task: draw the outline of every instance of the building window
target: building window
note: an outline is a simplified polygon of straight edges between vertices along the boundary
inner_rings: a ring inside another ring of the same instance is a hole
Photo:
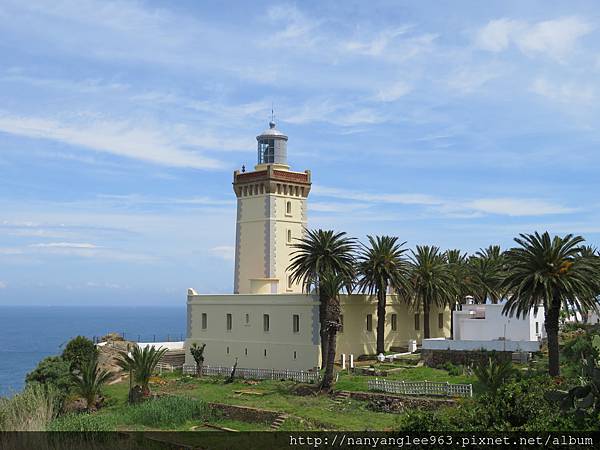
[[[372,314],[367,314],[366,319],[366,327],[367,331],[372,331]]]
[[[270,319],[268,314],[264,314],[263,317],[263,326],[264,332],[269,332],[270,326]]]
[[[392,331],[396,331],[397,329],[397,314],[392,314],[391,317],[391,327]]]
[[[288,275],[287,282],[287,288],[288,290],[292,290],[293,284],[292,280],[292,276],[290,275]]]
[[[299,333],[300,329],[299,322],[300,318],[299,315],[295,314],[293,316],[293,332],[295,333]]]
[[[293,353],[293,359],[296,360],[297,358],[297,353],[295,350]]]
[[[443,313],[439,313],[438,316],[438,327],[439,329],[443,329],[444,327],[444,315]]]
[[[247,313],[245,315],[245,325],[249,325],[250,323],[250,315],[251,314]]]
[[[227,331],[231,331],[232,329],[232,314],[226,314],[226,329]]]
[[[201,320],[201,328],[204,330],[208,329],[207,328],[207,315],[206,313],[202,313]]]
[[[291,201],[287,201],[286,204],[286,215],[292,215],[292,205]]]
[[[341,314],[340,313],[339,319],[339,323],[340,327],[338,331],[339,333],[343,333],[344,325],[344,316]]]
[[[539,322],[535,322],[535,333],[538,334],[539,334]]]
[[[418,313],[414,315],[414,327],[415,331],[421,330],[420,329],[420,313],[419,315]]]
[[[226,351],[227,355],[228,354],[230,353],[230,349],[229,346],[227,346]]]
[[[264,349],[264,356],[266,359],[267,355],[267,349]]]
[[[245,356],[249,355],[248,354],[248,350],[249,349],[245,348]]]
[[[292,242],[292,231],[293,230],[289,229],[287,231],[287,244],[291,244]]]

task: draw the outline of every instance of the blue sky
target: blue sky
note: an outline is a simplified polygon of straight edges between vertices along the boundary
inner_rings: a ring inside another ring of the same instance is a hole
[[[0,8],[0,304],[184,304],[186,287],[201,293],[232,291],[235,198],[231,188],[233,169],[255,164],[255,136],[266,127],[274,103],[279,128],[289,134],[289,159],[294,170],[312,169],[314,185],[309,200],[309,226],[340,229],[362,239],[368,234],[393,234],[413,245],[430,244],[473,251],[490,244],[508,246],[519,232],[581,233],[591,244],[600,245],[599,183],[600,9],[597,2],[473,1],[435,2],[409,1],[198,2],[106,1],[83,0],[46,2],[3,0]]]

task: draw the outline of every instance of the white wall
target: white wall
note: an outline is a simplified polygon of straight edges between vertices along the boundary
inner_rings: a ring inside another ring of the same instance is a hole
[[[472,351],[484,349],[488,351],[513,351],[536,352],[540,351],[540,342],[536,341],[513,341],[483,340],[455,340],[433,339],[424,339],[422,345],[422,350],[447,350]]]
[[[538,341],[538,336],[545,337],[545,330],[543,325],[544,317],[543,307],[538,308],[537,314],[531,313],[521,318],[506,316],[502,314],[503,305],[485,304],[487,305],[463,305],[462,311],[454,311],[454,340],[461,340],[488,341],[502,339],[514,341]],[[484,318],[475,318],[479,316],[484,316]],[[538,332],[536,334],[536,322]]]

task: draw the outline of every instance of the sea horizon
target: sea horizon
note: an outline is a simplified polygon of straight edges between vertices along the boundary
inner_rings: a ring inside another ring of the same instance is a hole
[[[100,337],[110,332],[125,334],[126,339],[146,341],[179,340],[186,337],[186,310],[185,305],[178,306],[168,305],[161,306],[127,305],[4,305],[0,306],[0,384],[0,396],[10,396],[24,387],[26,375],[37,366],[38,362],[49,356],[59,355],[67,342],[75,336],[82,335],[91,339],[95,336]]]

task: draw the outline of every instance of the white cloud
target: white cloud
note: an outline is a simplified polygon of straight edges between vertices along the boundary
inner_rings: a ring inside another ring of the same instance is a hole
[[[535,216],[555,214],[563,214],[573,212],[573,208],[564,207],[564,206],[537,199],[517,198],[490,198],[486,199],[478,199],[464,204],[469,209],[490,214],[496,214],[512,216]]]
[[[82,243],[60,242],[56,242],[54,243],[44,243],[32,244],[28,247],[37,248],[52,248],[73,249],[96,249],[101,248],[95,244],[87,243]]]
[[[376,100],[384,102],[391,102],[395,101],[404,96],[412,91],[412,87],[407,83],[403,81],[399,81],[385,88],[379,90],[376,96]]]
[[[476,38],[476,44],[482,49],[495,52],[506,50],[512,43],[523,52],[528,54],[537,53],[543,54],[561,61],[574,47],[579,39],[592,31],[592,26],[586,21],[578,17],[570,16],[531,24],[523,21],[504,19],[492,20],[478,31]]]
[[[217,246],[210,249],[210,252],[212,255],[227,261],[233,261],[235,257],[235,248],[232,246]]]
[[[4,289],[7,288],[8,284],[6,282],[2,281],[0,281],[0,289]]]
[[[371,56],[379,56],[383,54],[383,52],[387,50],[391,42],[396,38],[407,33],[412,27],[407,25],[405,26],[393,29],[382,30],[376,37],[369,41],[350,41],[345,44],[345,49],[351,52]]]
[[[479,47],[485,50],[496,52],[504,50],[508,47],[512,39],[513,34],[522,27],[522,23],[518,21],[506,19],[499,19],[491,21],[478,31],[476,38],[476,42]]]
[[[454,90],[464,93],[469,93],[477,90],[491,80],[500,77],[503,69],[495,65],[491,66],[467,67],[462,67],[453,72],[450,76],[447,82],[449,87]]]
[[[313,186],[312,193],[318,196],[338,198],[373,203],[393,203],[411,205],[436,205],[442,203],[438,198],[425,194],[413,194],[397,193],[393,194],[377,193],[376,194],[321,186]]]
[[[531,84],[531,91],[539,95],[560,103],[577,104],[587,104],[592,103],[596,96],[596,91],[594,87],[589,85],[580,84],[572,82],[560,83],[553,83],[543,78],[538,78]]]
[[[216,168],[221,165],[218,161],[204,157],[196,153],[182,149],[175,142],[177,135],[169,137],[155,128],[144,128],[123,122],[109,121],[99,121],[86,123],[64,122],[48,119],[33,117],[20,117],[7,114],[0,114],[0,131],[12,134],[34,138],[40,138],[63,142],[68,144],[162,165],[175,167],[210,168]]]

